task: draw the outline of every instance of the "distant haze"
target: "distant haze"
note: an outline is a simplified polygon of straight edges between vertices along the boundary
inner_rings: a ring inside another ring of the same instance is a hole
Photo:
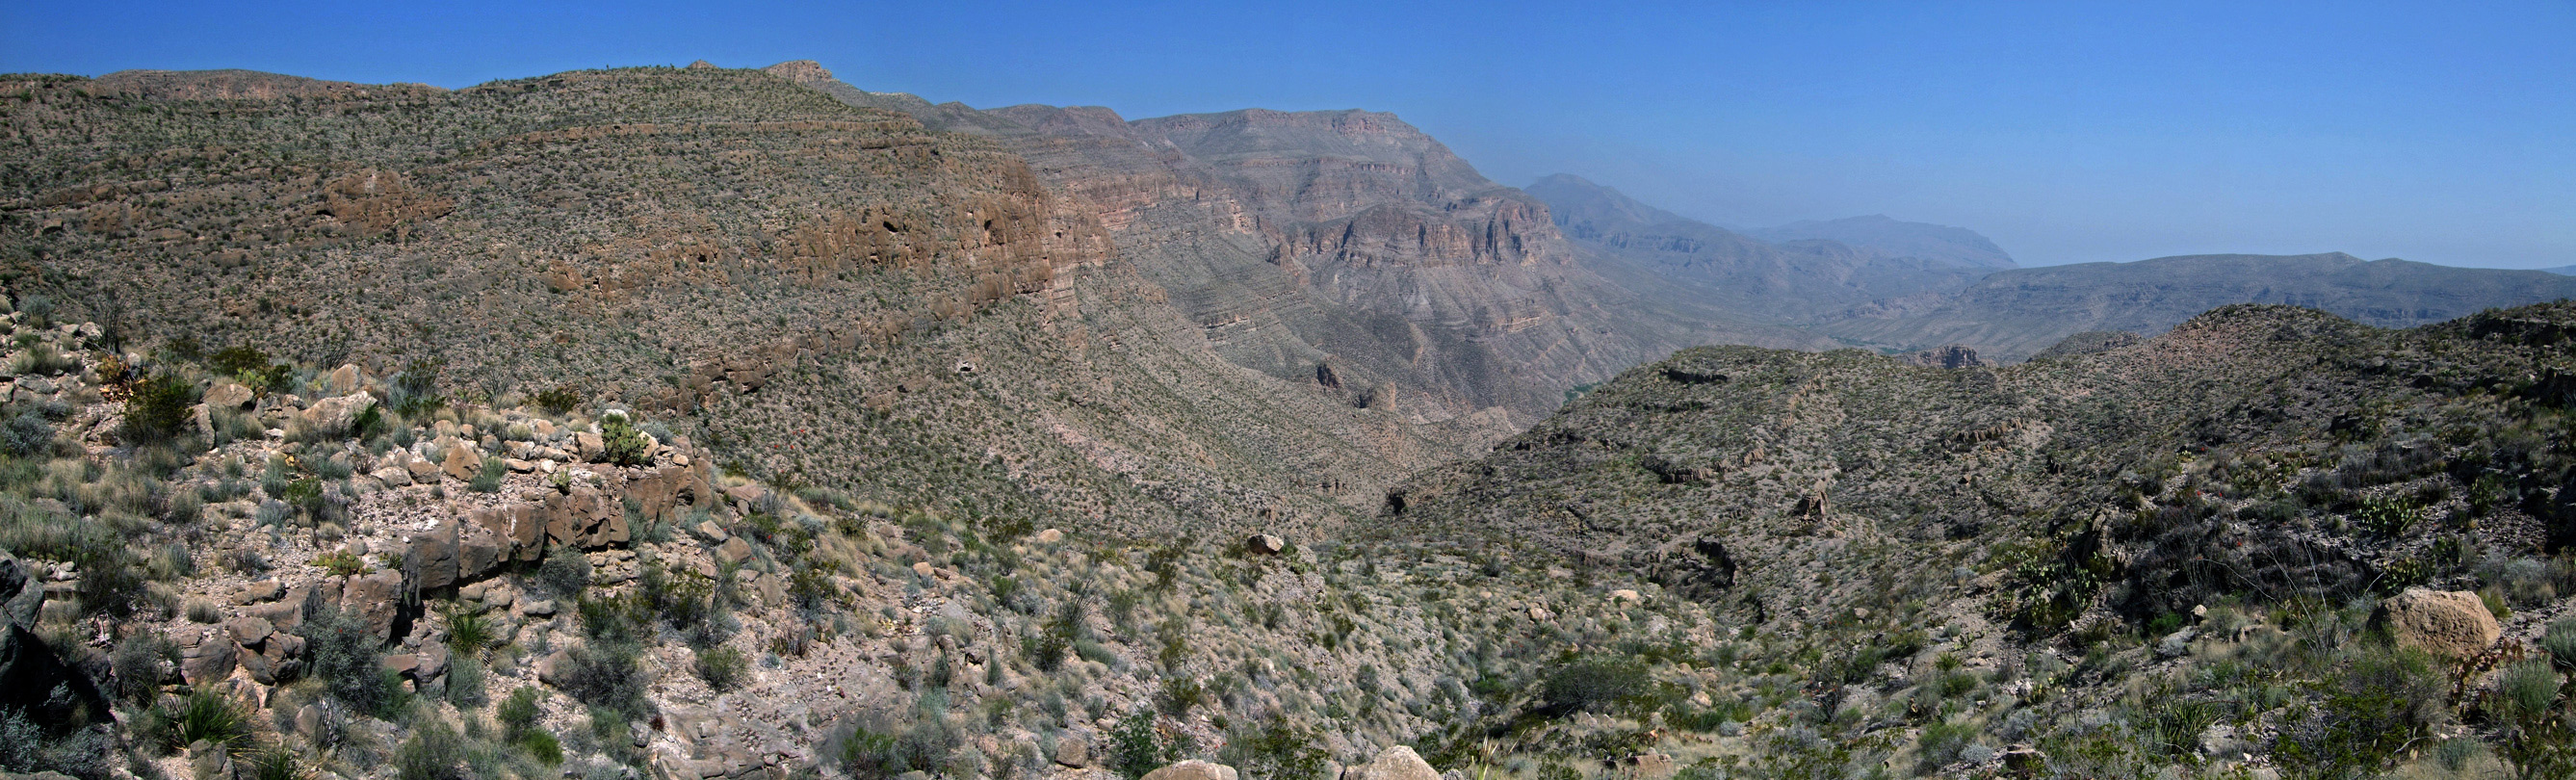
[[[1510,183],[1570,171],[1694,219],[1741,230],[1868,215],[1976,230],[2026,266],[2224,252],[2289,254],[2334,251],[2456,265],[2546,269],[2576,262],[2576,78],[2576,4],[2514,1],[2449,5],[2173,3],[2135,4],[1702,4],[1609,10],[1549,3],[1425,4],[1306,2],[1291,6],[853,3],[456,3],[405,9],[360,4],[14,3],[0,5],[0,71],[244,68],[371,83],[418,81],[450,87],[584,67],[708,61],[735,68],[812,57],[855,85],[989,107],[1029,103],[1111,106],[1129,118],[1259,107],[1391,111],[1443,141],[1490,178]]]

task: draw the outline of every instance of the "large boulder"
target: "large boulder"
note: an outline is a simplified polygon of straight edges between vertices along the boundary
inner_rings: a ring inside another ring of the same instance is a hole
[[[1254,554],[1273,555],[1283,552],[1286,548],[1286,543],[1284,539],[1275,535],[1265,533],[1251,535],[1246,542],[1246,549]]]
[[[343,587],[340,605],[343,612],[359,618],[370,630],[379,644],[391,641],[393,627],[403,606],[404,576],[400,571],[379,570],[366,574],[349,577]]]
[[[319,399],[302,413],[303,422],[312,429],[333,436],[342,436],[351,433],[358,417],[367,409],[375,405],[375,398],[362,391],[343,396]]]
[[[238,411],[249,411],[256,405],[256,395],[250,388],[234,382],[226,381],[218,381],[202,395],[202,401],[210,408],[228,408]]]
[[[2501,630],[2493,615],[2476,594],[2462,591],[2437,591],[2421,588],[2409,588],[2403,592],[2382,601],[2372,615],[2372,625],[2386,631],[2401,646],[2418,648],[2435,654],[2453,658],[2463,658],[2481,653],[2494,644],[2501,635]]]
[[[482,458],[473,447],[461,445],[448,447],[440,468],[447,476],[458,481],[469,481],[479,474],[482,466]]]
[[[1397,745],[1384,750],[1367,764],[1345,768],[1340,780],[1440,780],[1440,775],[1409,746]]]
[[[1141,780],[1237,780],[1238,774],[1235,768],[1192,758],[1147,773]],[[1430,780],[1437,780],[1436,774]]]

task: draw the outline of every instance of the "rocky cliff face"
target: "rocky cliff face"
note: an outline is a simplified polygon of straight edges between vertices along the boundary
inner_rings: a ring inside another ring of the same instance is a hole
[[[1355,406],[1389,408],[1428,420],[1479,420],[1476,430],[1499,431],[1527,423],[1559,402],[1565,389],[1687,345],[1715,339],[1806,346],[1814,337],[1746,324],[1624,267],[1602,269],[1580,261],[1533,197],[1489,182],[1442,144],[1390,115],[1361,111],[1291,113],[1257,110],[1128,121],[1105,108],[1019,106],[983,111],[849,88],[800,68],[812,85],[849,103],[904,109],[937,126],[990,135],[1027,158],[1052,185],[1095,211],[1127,260],[1168,292],[1230,360],[1273,376],[1306,382],[1327,371],[1339,379],[1331,394]]]
[[[1217,315],[1155,283],[1175,272],[1140,259],[1178,256],[1126,250],[1088,193],[1067,191],[1017,153],[984,136],[931,129],[901,113],[851,106],[767,72],[698,68],[577,72],[450,91],[318,89],[285,101],[230,89],[236,74],[153,75],[166,97],[106,98],[92,80],[43,78],[9,85],[12,126],[44,138],[13,150],[0,237],[17,297],[99,320],[122,349],[187,356],[248,344],[301,360],[424,376],[435,393],[490,402],[553,391],[632,404],[646,416],[683,428],[749,474],[854,489],[865,483],[986,511],[1068,512],[1063,524],[1125,531],[1337,522],[1347,502],[1370,503],[1387,480],[1507,434],[1507,414],[1377,387],[1354,365],[1339,395],[1314,383],[1317,359],[1269,376],[1244,370]],[[1272,269],[1251,238],[1197,237],[1174,239],[1247,242],[1223,260]],[[1295,420],[1269,429],[1236,425],[1236,419]],[[176,127],[162,110],[189,107]]]

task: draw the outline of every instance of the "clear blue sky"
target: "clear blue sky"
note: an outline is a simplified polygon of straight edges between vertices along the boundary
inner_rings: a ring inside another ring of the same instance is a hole
[[[2177,253],[2341,251],[2463,265],[2530,267],[2576,264],[2576,2],[2326,3],[1771,3],[1602,6],[1561,2],[1224,4],[781,3],[183,3],[7,1],[0,3],[0,70],[97,74],[125,68],[246,68],[361,82],[416,81],[451,87],[598,65],[682,64],[701,57],[731,67],[814,58],[854,85],[988,107],[1028,102],[1106,105],[1132,117],[1247,107],[1390,110],[1441,138],[1494,179],[1514,186],[1558,170],[1583,175],[1682,213],[1737,227],[1872,213],[1976,228],[2029,264],[2138,259]]]

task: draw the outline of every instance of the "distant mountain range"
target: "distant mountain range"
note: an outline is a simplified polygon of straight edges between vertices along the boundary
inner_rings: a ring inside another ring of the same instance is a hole
[[[2576,265],[2572,265],[2553,268],[2539,269],[2546,272],[2567,275],[2576,275]]]
[[[2312,307],[2375,326],[2401,328],[2448,320],[2486,309],[2576,297],[2576,267],[2531,271],[2450,267],[2398,260],[2367,261],[2342,253],[2287,256],[2209,255],[2024,268],[1987,238],[1968,229],[1902,221],[1875,215],[1735,232],[1674,214],[1576,176],[1558,173],[1535,182],[1527,191],[1547,202],[1566,237],[1586,251],[1655,269],[1732,310],[1825,334],[1840,344],[1899,354],[1961,344],[1986,360],[2021,361],[2073,334],[2111,330],[2153,336],[2211,308],[2238,303],[2276,303]]]

